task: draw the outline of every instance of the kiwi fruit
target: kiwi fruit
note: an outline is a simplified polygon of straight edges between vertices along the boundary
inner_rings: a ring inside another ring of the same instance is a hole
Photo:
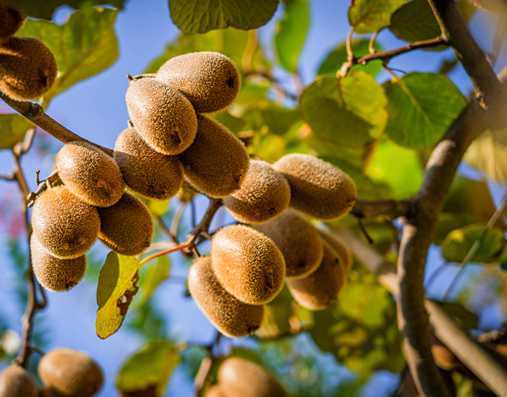
[[[122,197],[125,186],[120,168],[114,159],[92,144],[85,142],[71,142],[64,145],[57,154],[55,160],[56,169],[60,178],[67,188],[82,201],[88,204],[99,207],[107,207],[116,203]]]
[[[305,277],[317,268],[322,259],[323,253],[323,243],[316,228],[295,211],[290,209],[285,211],[279,216],[263,224],[255,225],[255,229],[267,236],[275,242],[284,256],[286,265],[286,277],[291,278]]]
[[[248,155],[242,142],[221,124],[205,116],[198,115],[198,130],[196,138],[192,145],[183,153],[179,157],[183,165],[185,179],[196,189],[214,198],[224,197],[239,189],[248,169],[249,161]]]
[[[38,369],[38,373],[45,388],[57,395],[68,397],[88,397],[93,395],[99,391],[104,381],[102,370],[94,360],[86,354],[82,352],[66,348],[57,348],[45,354],[39,362]]]
[[[279,173],[273,169],[269,163],[259,160],[251,160],[249,164],[248,170],[239,190],[235,191],[224,199],[224,205],[231,213],[236,220],[247,223],[261,223],[275,217],[288,208],[290,201],[290,188],[286,179]]]
[[[20,366],[14,364],[4,369],[0,374],[0,397],[37,397],[38,395],[37,387],[35,381],[30,373]]]
[[[105,245],[109,247],[117,253],[130,256],[139,254],[145,250],[150,244],[153,232],[153,227],[151,217],[147,208],[144,204],[129,193],[125,193],[122,197],[114,206],[98,209],[101,223],[99,238]]]
[[[291,188],[291,206],[311,216],[322,219],[333,219],[341,216],[349,212],[355,203],[357,196],[357,191],[354,181],[344,172],[333,165],[318,158],[307,154],[288,154],[279,159],[273,166],[286,177]]]
[[[345,270],[341,263],[338,255],[328,244],[324,242],[323,258],[320,264],[316,270],[305,278],[293,279],[287,279],[287,285],[289,290],[294,299],[303,307],[310,310],[322,310],[326,308],[337,299],[339,292],[343,286],[345,281]]]
[[[209,387],[205,395],[205,397],[227,397],[220,386],[219,384]]]
[[[267,303],[275,298],[282,288],[285,275],[285,262],[282,254],[274,242],[270,238],[248,226],[240,225],[225,226],[213,236],[211,246],[211,255],[213,271],[221,285],[232,295],[241,301],[250,304],[259,305]]]
[[[261,366],[251,361],[238,357],[231,357],[224,360],[218,370],[218,382],[226,397],[234,397],[238,396],[247,397],[287,397],[285,390],[276,379]]]
[[[0,90],[10,97],[17,100],[28,100],[38,98],[48,91],[55,81],[57,73],[57,67],[55,57],[48,48],[40,40],[33,38],[26,38],[10,37],[0,47]]]
[[[340,262],[344,267],[347,272],[351,268],[353,261],[353,257],[351,252],[341,240],[335,235],[325,230],[319,229],[319,233],[321,238],[331,246],[338,255],[340,259]]]
[[[195,111],[190,102],[177,90],[152,77],[142,77],[130,81],[126,96],[126,102],[131,121],[142,139],[153,149],[160,153],[167,155],[175,155],[181,153],[191,145],[195,138],[197,130],[197,120]]]
[[[157,78],[180,91],[188,98],[195,108],[197,112],[201,113],[214,112],[222,109],[232,103],[238,93],[240,85],[240,77],[237,69],[230,58],[218,52],[193,52],[171,58],[162,65],[157,74]]]
[[[210,257],[200,257],[194,261],[190,269],[188,279],[188,284],[189,290],[195,302],[213,325],[223,334],[230,337],[241,337],[251,334],[259,328],[263,319],[264,307],[243,303],[227,292],[218,281],[213,271]]]
[[[97,238],[100,227],[100,219],[96,208],[81,201],[64,186],[57,186],[46,190],[36,198],[33,208],[32,217],[33,234],[37,239],[48,251],[52,255],[58,258],[68,259],[77,258],[85,254]]]
[[[4,42],[9,38],[16,33],[21,26],[24,20],[24,18],[20,11],[15,8],[5,5],[0,3],[0,45]]]
[[[175,195],[181,187],[183,179],[183,173],[181,164],[177,157],[165,155],[157,152],[147,145],[139,135],[134,128],[127,128],[117,138],[114,149],[114,158],[118,164],[126,184],[134,191],[146,197],[160,200],[167,199]]]
[[[84,255],[73,259],[63,259],[57,258],[51,255],[33,235],[30,246],[34,274],[41,285],[47,289],[54,291],[63,291],[68,290],[77,285],[84,275],[86,268],[86,259]]]

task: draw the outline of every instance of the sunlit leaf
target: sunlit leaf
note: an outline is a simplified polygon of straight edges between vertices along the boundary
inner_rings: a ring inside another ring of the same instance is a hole
[[[80,10],[73,13],[65,24],[59,25],[43,20],[28,20],[19,32],[20,36],[37,38],[44,42],[56,57],[58,68],[58,76],[53,86],[44,96],[46,103],[58,94],[75,84],[99,73],[111,66],[117,59],[119,55],[119,47],[114,27],[117,15],[117,10],[106,8],[98,8],[87,5]]]
[[[179,363],[180,359],[179,352],[173,343],[169,341],[154,341],[148,343],[128,358],[123,364],[116,378],[116,386],[119,391],[123,393],[139,393],[137,395],[141,395],[140,393],[151,391],[153,396],[163,396],[165,389],[174,370]]]
[[[85,5],[110,5],[122,9],[126,1],[127,0],[45,0],[41,1],[25,0],[5,0],[7,4],[10,4],[23,11],[25,15],[45,19],[51,19],[56,9],[61,6],[69,6],[78,9]]]
[[[499,183],[507,184],[507,141],[505,141],[505,131],[497,131],[493,132],[488,132],[484,133],[475,140],[469,148],[465,156],[465,161],[483,173],[489,178]]]
[[[200,0],[169,0],[170,11],[173,22],[185,33],[204,33],[216,29],[223,29],[229,27],[233,27],[245,30],[255,29],[267,23],[271,18],[275,12],[278,5],[278,0],[208,0],[204,1]]]
[[[152,214],[156,216],[161,216],[165,214],[168,210],[170,200],[160,200],[152,199],[147,202],[147,204],[149,209]]]
[[[96,332],[99,337],[104,339],[115,333],[121,326],[126,315],[133,298],[137,292],[138,273],[140,266],[139,260],[134,257],[119,255],[111,251],[108,255],[100,273],[97,288],[97,299],[98,309],[96,317]]]
[[[0,149],[9,149],[22,140],[27,130],[34,126],[33,124],[23,117],[19,115],[15,114],[0,114]]]
[[[400,79],[386,83],[386,93],[388,100],[388,108],[389,118],[386,129],[386,134],[394,141],[400,145],[415,148],[431,147],[442,137],[459,115],[466,103],[465,99],[455,85],[446,76],[429,73],[410,73]]]
[[[140,289],[140,297],[137,302],[139,306],[147,303],[160,285],[169,278],[171,270],[171,262],[168,256],[162,256],[156,259],[158,260],[151,264],[141,276]]]
[[[279,64],[288,71],[293,73],[298,71],[299,59],[304,47],[307,35],[309,31],[311,18],[310,13],[310,0],[284,0],[285,6],[283,17],[278,21],[274,38],[274,47]]]
[[[352,1],[348,11],[348,17],[350,25],[353,27],[355,32],[360,33],[373,33],[389,25],[392,13],[403,4],[404,4],[406,0],[355,0]]]

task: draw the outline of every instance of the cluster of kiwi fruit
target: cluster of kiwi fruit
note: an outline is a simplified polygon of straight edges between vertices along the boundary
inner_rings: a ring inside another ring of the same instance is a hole
[[[9,366],[0,373],[0,397],[92,397],[100,390],[104,382],[103,373],[99,365],[87,354],[79,351],[66,348],[56,348],[43,356],[39,362],[38,371],[42,384],[40,391],[33,377],[27,370],[16,364]]]
[[[218,383],[208,388],[205,395],[207,397],[287,397],[287,393],[277,380],[261,366],[249,360],[238,357],[230,357],[221,362],[218,372]]]
[[[55,57],[47,46],[39,40],[34,38],[14,37],[15,33],[19,30],[25,18],[19,10],[5,4],[0,0],[0,91],[16,100],[26,100],[38,98],[48,91],[55,81],[57,74],[57,67]]]

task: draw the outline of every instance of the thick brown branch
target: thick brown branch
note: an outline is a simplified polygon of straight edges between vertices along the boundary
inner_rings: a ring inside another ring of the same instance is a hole
[[[43,109],[39,104],[32,102],[22,102],[11,99],[6,95],[0,92],[0,98],[6,102],[10,107],[23,116],[60,141],[64,143],[76,141],[82,141],[90,143],[100,148],[111,156],[113,153],[112,149],[100,146],[76,134],[62,125],[45,113]]]

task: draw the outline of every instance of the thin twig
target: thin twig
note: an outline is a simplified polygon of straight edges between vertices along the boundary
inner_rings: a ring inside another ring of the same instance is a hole
[[[378,216],[384,216],[393,219],[403,216],[405,216],[410,208],[410,202],[405,200],[358,200],[351,211],[351,215],[360,218],[368,218]]]
[[[294,93],[289,91],[284,87],[283,83],[270,72],[262,70],[246,70],[243,74],[244,78],[255,77],[259,77],[264,79],[268,81],[272,84],[274,89],[278,92],[284,97],[293,101],[298,101],[298,95]]]
[[[217,330],[215,336],[213,340],[210,344],[205,346],[206,350],[208,351],[208,355],[202,360],[198,371],[196,376],[194,380],[194,388],[195,390],[194,395],[196,397],[201,397],[204,390],[207,385],[212,368],[215,362],[219,357],[216,351],[220,344],[222,336],[220,332]]]
[[[157,218],[158,223],[162,231],[171,239],[173,243],[178,244],[179,244],[178,237],[177,239],[177,234],[174,234],[173,232],[168,226],[165,222],[162,216],[158,215]]]

